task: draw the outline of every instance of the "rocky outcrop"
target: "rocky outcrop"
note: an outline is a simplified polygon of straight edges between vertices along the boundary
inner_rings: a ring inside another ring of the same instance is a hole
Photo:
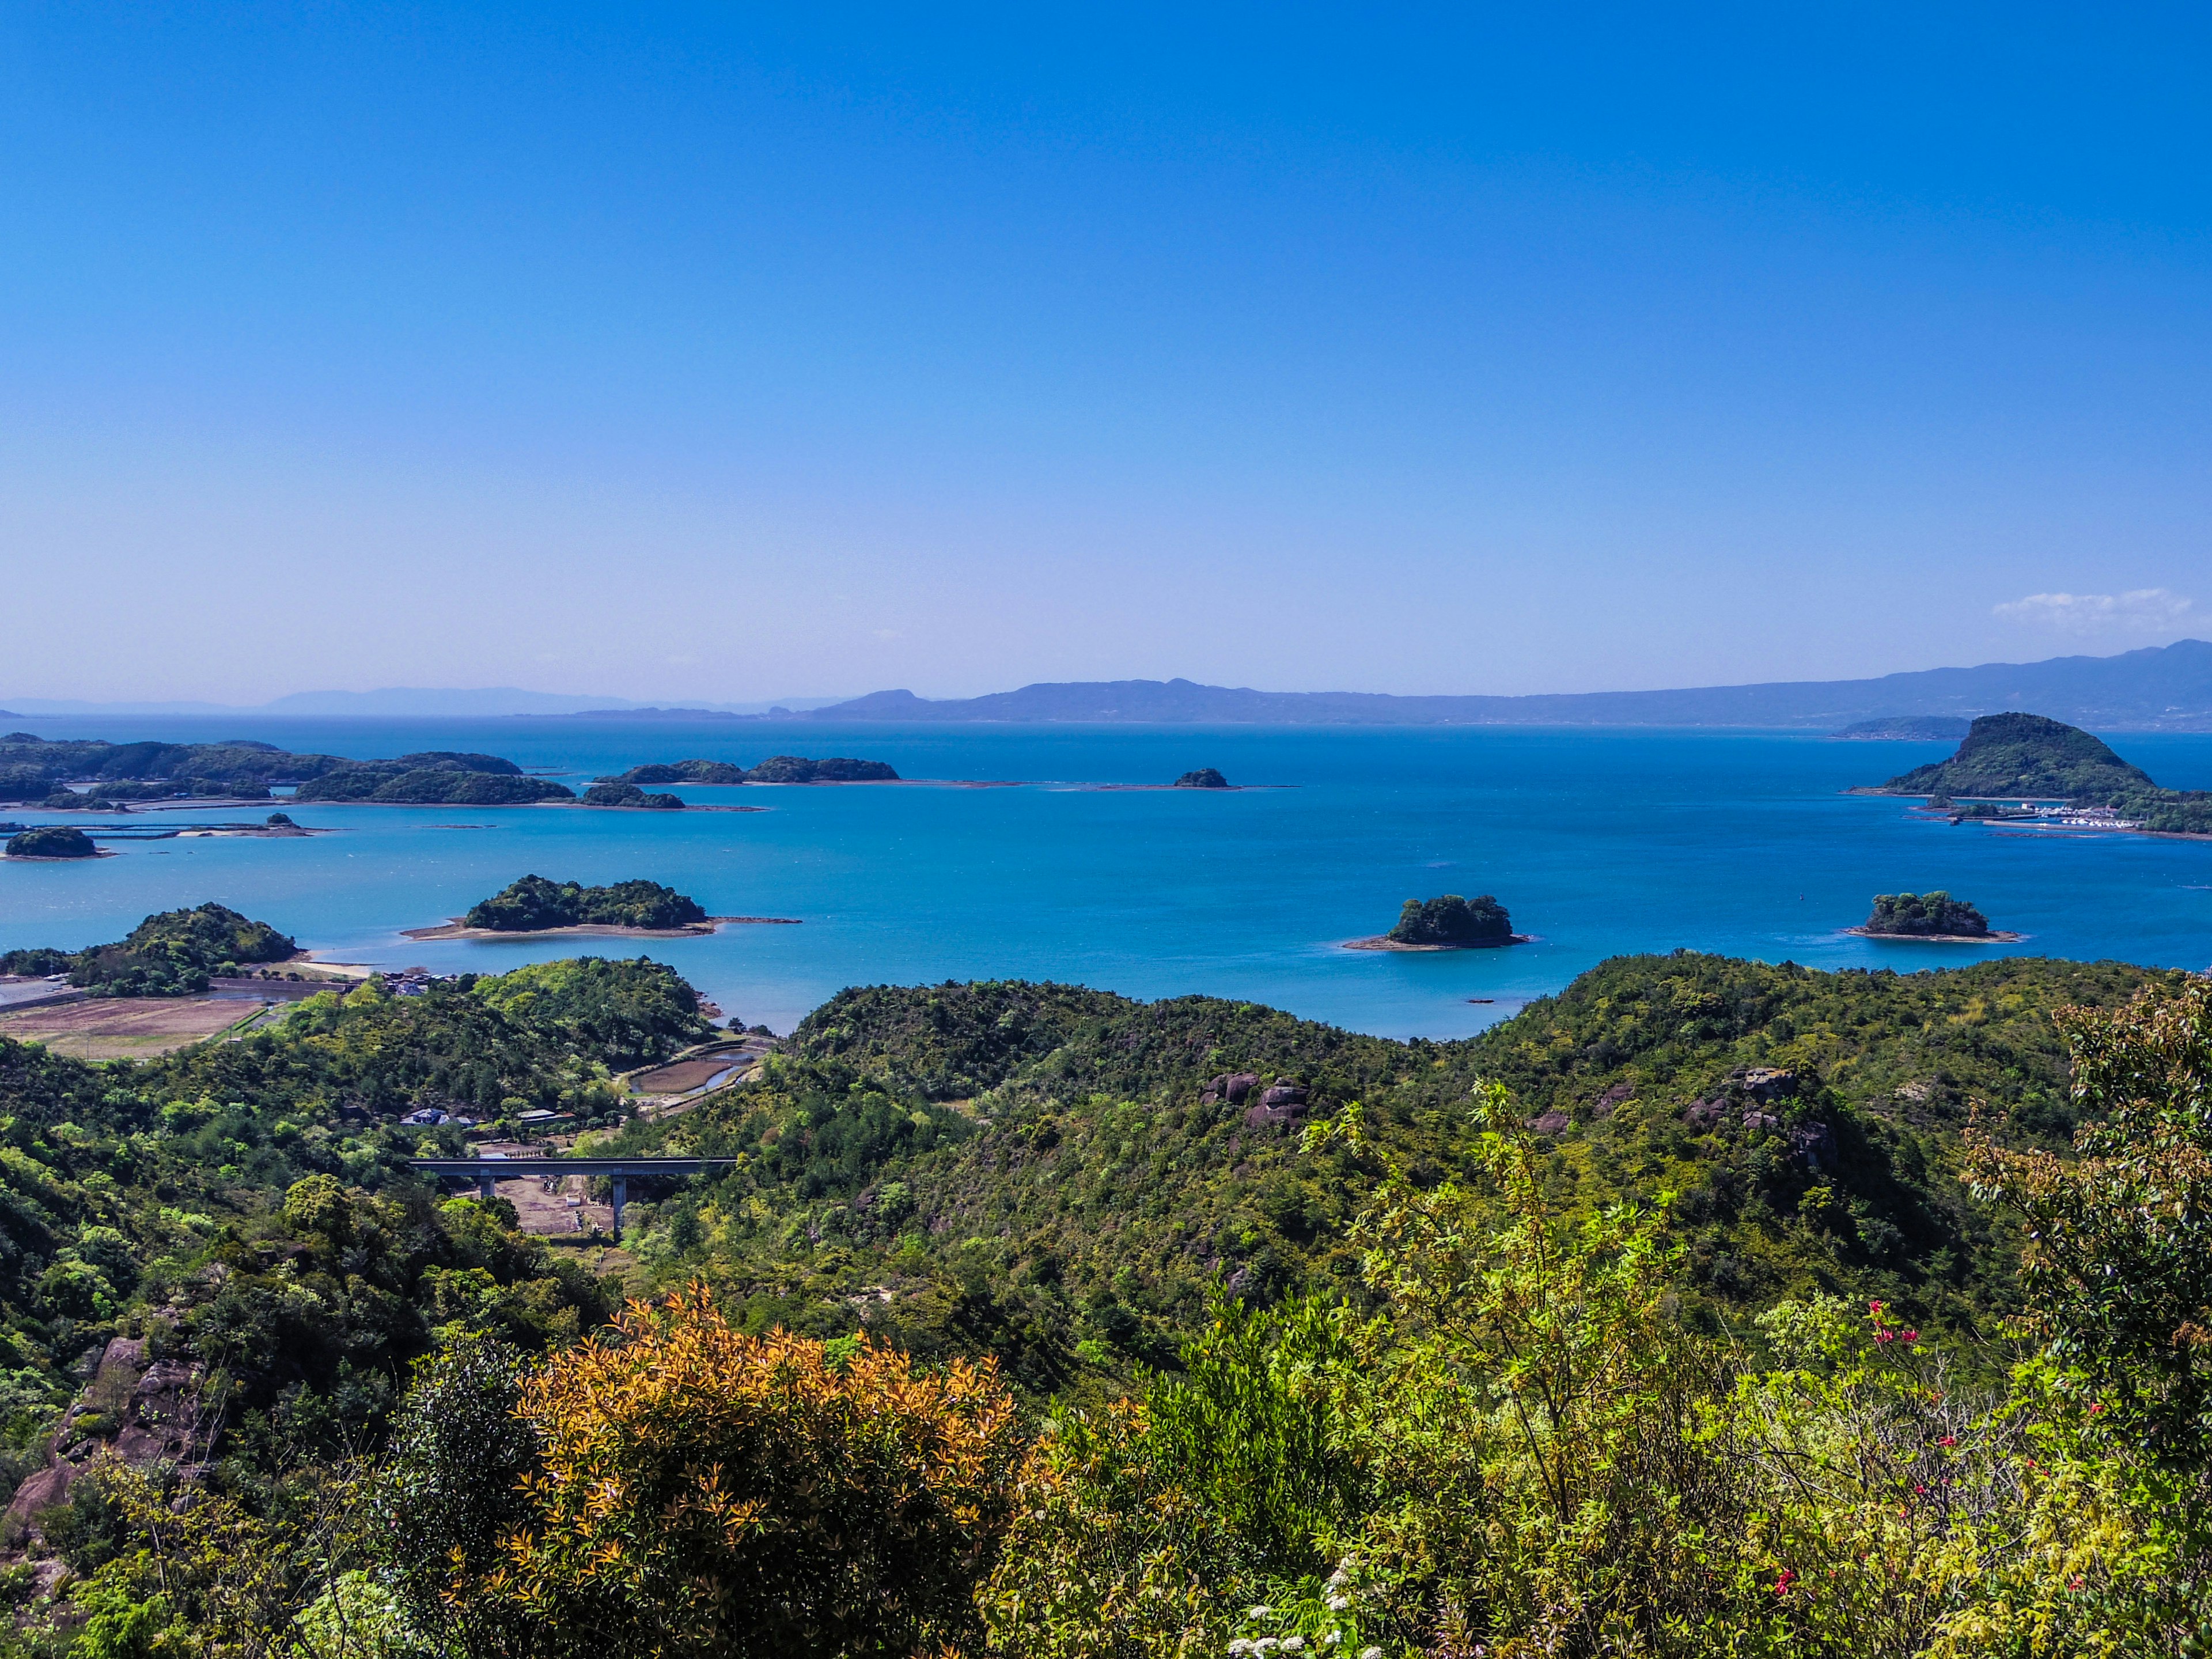
[[[1285,1081],[1269,1086],[1260,1094],[1256,1103],[1247,1109],[1244,1115],[1247,1127],[1256,1128],[1291,1122],[1304,1116],[1310,1107],[1310,1090],[1302,1084]]]
[[[206,1449],[200,1443],[199,1369],[167,1358],[149,1361],[145,1340],[118,1336],[109,1342],[83,1395],[70,1407],[47,1443],[47,1464],[20,1484],[8,1508],[5,1532],[17,1537],[36,1534],[39,1514],[68,1499],[72,1486],[103,1455],[112,1455],[135,1469],[163,1462],[189,1467]]]
[[[1256,1073],[1240,1073],[1218,1076],[1207,1081],[1203,1087],[1200,1097],[1201,1103],[1209,1104],[1224,1101],[1232,1104],[1240,1103],[1261,1081]]]

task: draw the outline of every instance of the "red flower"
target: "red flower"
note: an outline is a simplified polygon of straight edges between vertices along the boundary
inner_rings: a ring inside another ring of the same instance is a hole
[[[1908,1343],[1916,1342],[1918,1339],[1918,1334],[1917,1329],[1907,1328],[1903,1334],[1903,1340]]]
[[[1876,1331],[1875,1340],[1879,1343],[1887,1343],[1893,1340],[1893,1334],[1888,1331]]]
[[[1955,1437],[1947,1436],[1940,1437],[1937,1444],[1946,1447],[1954,1446],[1957,1443]]]

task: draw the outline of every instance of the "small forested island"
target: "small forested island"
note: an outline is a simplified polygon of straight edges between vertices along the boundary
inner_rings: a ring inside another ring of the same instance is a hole
[[[2023,935],[1991,929],[1985,916],[1972,903],[1955,898],[1940,889],[1921,895],[1906,892],[1875,896],[1868,921],[1846,931],[1863,937],[1913,939],[1932,942],[2016,942]]]
[[[388,804],[513,805],[574,798],[564,786],[525,776],[515,763],[495,756],[455,751],[419,751],[386,760],[357,760],[318,753],[295,753],[250,738],[195,744],[46,739],[20,730],[0,737],[0,802],[40,803],[58,810],[109,810],[134,804],[200,798],[267,799],[272,785],[296,785],[299,801],[367,801]]]
[[[403,756],[391,762],[346,763],[300,785],[293,799],[301,802],[364,802],[372,804],[501,805],[574,799],[574,793],[562,784],[526,775],[515,763],[488,755],[447,751],[429,751]]]
[[[2094,735],[2065,723],[2027,714],[2008,713],[1977,718],[1955,754],[1945,761],[1922,767],[1856,793],[1926,797],[1931,805],[1940,801],[1956,820],[2002,816],[1996,811],[1959,804],[1976,801],[2063,802],[2074,808],[2105,809],[2122,821],[2117,827],[2163,834],[2212,836],[2212,792],[2165,789]]]
[[[656,785],[686,782],[719,786],[737,785],[747,782],[747,775],[744,768],[730,763],[702,759],[691,759],[672,763],[651,763],[636,766],[619,775],[595,778],[594,784]]]
[[[6,843],[5,854],[10,858],[59,860],[93,858],[100,850],[83,831],[70,825],[34,825],[14,835]]]
[[[713,933],[720,922],[787,921],[786,918],[710,916],[696,900],[661,884],[639,878],[602,886],[557,882],[531,873],[472,907],[464,915],[440,927],[404,930],[405,936],[420,939],[501,937],[562,931],[647,936],[702,935]]]
[[[1187,772],[1176,779],[1172,787],[1181,788],[1225,789],[1231,787],[1224,775],[1217,769],[1207,767]]]
[[[1528,936],[1514,933],[1508,911],[1493,896],[1486,894],[1471,900],[1450,893],[1428,900],[1407,899],[1395,926],[1386,934],[1349,942],[1349,949],[1427,951],[1492,948],[1527,942]]]
[[[682,799],[672,793],[643,791],[634,784],[620,782],[599,782],[588,787],[581,798],[581,804],[586,806],[663,810],[683,810],[687,805]]]
[[[848,757],[829,757],[817,760],[787,755],[771,757],[746,770],[746,781],[757,783],[796,783],[900,781],[900,775],[886,763]]]
[[[292,961],[301,954],[295,940],[265,922],[252,920],[219,903],[149,915],[125,939],[72,952],[47,948],[14,951],[0,956],[0,974],[27,975],[68,975],[70,984],[99,997],[156,997],[194,995],[207,991],[211,976],[234,977],[243,966]]]

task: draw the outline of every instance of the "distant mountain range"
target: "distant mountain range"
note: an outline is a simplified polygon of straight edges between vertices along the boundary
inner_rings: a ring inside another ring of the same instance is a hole
[[[925,700],[907,690],[883,690],[854,699],[786,698],[775,702],[652,705],[619,698],[534,692],[511,688],[301,692],[256,706],[9,699],[0,720],[53,715],[188,714],[392,718],[579,716],[645,720],[800,718],[851,723],[1014,722],[1324,725],[1500,724],[1705,726],[1833,730],[1878,722],[1897,729],[1849,735],[1905,735],[1918,718],[1963,720],[1990,713],[2027,711],[2095,730],[2212,731],[2212,643],[2190,640],[2104,658],[2083,656],[1899,673],[1867,680],[1795,682],[1645,691],[1540,695],[1406,696],[1360,692],[1275,692],[1200,684],[1186,679],[1033,684],[1014,690],[963,699]]]
[[[1357,725],[1486,724],[1711,726],[1824,729],[1903,716],[1972,716],[2024,710],[2087,727],[2111,730],[2212,730],[2212,643],[2188,640],[2106,658],[2072,656],[2030,664],[1995,664],[1899,673],[1865,680],[1781,683],[1650,691],[1545,695],[1403,696],[1357,692],[1274,692],[1203,685],[1185,679],[1045,684],[968,699],[927,700],[905,690],[890,690],[813,709],[807,717],[828,721],[944,722],[966,721]]]
[[[82,700],[9,699],[0,718],[50,715],[217,715],[256,714],[284,718],[493,718],[520,715],[623,714],[760,715],[780,707],[787,711],[806,710],[840,700],[833,698],[785,698],[777,702],[700,703],[677,708],[658,708],[620,698],[548,693],[503,687],[471,689],[387,688],[368,691],[325,690],[295,693],[255,706],[196,702],[93,702]]]

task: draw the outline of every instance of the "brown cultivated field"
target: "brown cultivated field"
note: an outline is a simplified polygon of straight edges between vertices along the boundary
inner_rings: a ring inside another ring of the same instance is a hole
[[[752,1063],[752,1056],[741,1053],[731,1053],[678,1061],[634,1075],[629,1081],[632,1093],[662,1095],[681,1094],[703,1086],[720,1073],[743,1069]]]
[[[90,1000],[0,1015],[0,1035],[21,1042],[43,1043],[54,1053],[87,1060],[149,1058],[169,1053],[221,1032],[263,1012],[261,1003],[237,999],[118,999]]]

